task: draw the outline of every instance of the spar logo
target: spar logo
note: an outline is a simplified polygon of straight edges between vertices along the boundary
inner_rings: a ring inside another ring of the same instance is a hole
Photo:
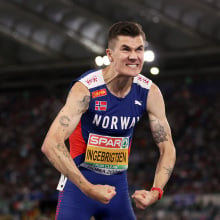
[[[123,137],[122,144],[122,148],[127,148],[129,143],[128,142],[128,138],[126,136],[124,139]]]
[[[88,142],[88,145],[93,146],[99,147],[112,148],[124,149],[128,148],[129,144],[129,140],[128,137],[115,137],[105,136],[94,134],[90,134]]]

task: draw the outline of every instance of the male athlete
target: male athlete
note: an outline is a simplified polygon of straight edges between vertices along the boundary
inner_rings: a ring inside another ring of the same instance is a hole
[[[141,117],[143,113],[147,111],[152,134],[160,152],[160,156],[157,165],[154,181],[150,190],[136,190],[132,196],[137,208],[144,209],[162,197],[164,188],[174,167],[176,155],[169,125],[166,118],[163,98],[159,89],[151,80],[140,74],[144,60],[144,49],[145,35],[140,25],[133,22],[118,22],[111,26],[108,35],[108,48],[106,52],[111,64],[106,68],[101,70],[86,72],[73,83],[65,104],[55,119],[50,128],[42,146],[42,151],[57,170],[62,173],[58,186],[59,194],[56,217],[57,220],[88,220],[93,216],[98,220],[134,220],[135,216],[129,199],[126,171],[128,167],[128,159],[130,151],[134,127]],[[70,153],[64,143],[68,137],[70,142]]]

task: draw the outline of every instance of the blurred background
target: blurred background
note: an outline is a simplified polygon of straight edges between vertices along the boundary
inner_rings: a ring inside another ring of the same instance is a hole
[[[153,80],[161,89],[165,100],[168,120],[169,120],[177,152],[177,162],[172,176],[166,187],[163,199],[152,206],[143,211],[135,210],[137,220],[220,220],[220,154],[219,150],[220,120],[220,0],[128,0],[124,1],[108,0],[0,0],[0,165],[0,220],[53,220],[57,197],[56,186],[60,175],[48,162],[40,150],[43,140],[52,121],[64,102],[68,93],[70,82],[87,70],[103,68],[108,64],[105,54],[107,31],[110,25],[119,20],[136,21],[142,25],[147,37],[145,52],[145,62],[142,74]],[[150,189],[153,181],[155,168],[159,153],[153,141],[148,124],[147,116],[145,114],[135,130],[128,174],[130,193],[142,188]]]

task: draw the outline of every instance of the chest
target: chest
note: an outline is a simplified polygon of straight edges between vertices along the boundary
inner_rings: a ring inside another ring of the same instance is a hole
[[[140,96],[135,90],[131,90],[131,92],[124,98],[119,98],[113,95],[107,91],[101,89],[100,91],[105,91],[99,95],[95,90],[96,93],[91,100],[88,112],[89,117],[93,126],[100,129],[105,129],[111,131],[115,130],[116,131],[125,131],[133,128],[139,120],[141,116],[145,110],[144,104],[144,100],[142,100]]]

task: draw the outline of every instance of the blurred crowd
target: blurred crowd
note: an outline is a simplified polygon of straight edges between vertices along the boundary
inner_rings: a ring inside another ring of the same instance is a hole
[[[56,187],[59,177],[59,173],[51,166],[46,158],[42,153],[40,148],[47,131],[54,117],[63,104],[67,95],[67,88],[57,88],[53,90],[41,89],[18,90],[3,92],[0,96],[0,130],[1,136],[0,143],[0,213],[7,212],[7,209],[14,211],[24,208],[20,207],[22,202],[24,207],[25,201],[55,201],[57,196]],[[176,165],[170,180],[165,189],[165,195],[192,194],[192,195],[211,194],[220,194],[220,157],[219,144],[220,119],[219,115],[220,109],[220,80],[186,78],[182,80],[169,80],[157,83],[161,89],[164,96],[166,106],[166,110],[177,152],[177,160]],[[128,178],[131,193],[136,189],[143,188],[150,189],[153,181],[156,164],[159,154],[158,150],[152,139],[148,123],[147,115],[145,114],[135,130],[129,165]],[[165,218],[154,217],[150,218],[151,213],[149,210],[148,214],[141,212],[136,215],[148,215],[149,219],[165,219]],[[160,215],[164,215],[163,208],[160,208]],[[1,202],[2,201],[10,205],[4,206]],[[36,207],[36,202],[31,204]],[[191,219],[183,216],[183,219]],[[139,217],[140,220],[145,218]],[[169,217],[168,219],[176,219]]]

